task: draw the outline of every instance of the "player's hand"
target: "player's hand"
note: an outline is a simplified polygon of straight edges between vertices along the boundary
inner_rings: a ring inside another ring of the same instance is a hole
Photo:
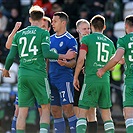
[[[57,61],[60,66],[65,66],[67,62],[67,60],[66,59],[60,60],[62,59],[58,59],[58,61]]]
[[[77,53],[71,49],[69,49],[65,55],[66,57],[66,59],[71,59],[75,58]]]
[[[5,69],[1,69],[2,71],[2,76],[5,77],[10,77],[9,71]]]
[[[79,80],[75,78],[74,78],[73,82],[74,88],[78,91],[79,91],[80,85],[79,84]]]
[[[102,77],[105,72],[104,73],[103,68],[100,68],[99,70],[98,68],[97,75],[100,79],[101,77],[102,79]]]
[[[123,58],[117,63],[120,64],[124,64],[125,63],[125,59]]]
[[[21,26],[22,24],[22,22],[16,22],[15,27],[14,28],[16,32]]]

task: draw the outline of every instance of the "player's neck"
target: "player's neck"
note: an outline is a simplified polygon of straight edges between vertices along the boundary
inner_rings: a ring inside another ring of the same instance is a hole
[[[128,32],[126,33],[130,34],[128,33],[133,33],[133,28],[129,28]]]
[[[33,21],[31,24],[31,26],[36,26],[41,27],[41,26],[40,22],[36,21]]]
[[[66,29],[63,29],[63,28],[55,33],[57,34],[55,35],[59,36],[63,35],[66,31]]]
[[[81,42],[83,36],[81,35],[79,35],[79,41]]]

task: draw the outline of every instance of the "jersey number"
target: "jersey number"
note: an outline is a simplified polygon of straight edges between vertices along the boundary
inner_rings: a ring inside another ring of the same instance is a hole
[[[28,56],[28,53],[25,52],[25,51],[27,44],[27,38],[26,37],[22,37],[19,39],[19,43],[24,45],[23,46],[21,53],[21,57],[25,57]],[[36,37],[37,36],[33,36],[31,40],[28,48],[28,52],[34,52],[33,53],[33,55],[37,55],[38,50],[35,44],[32,49],[32,46],[34,41]]]
[[[96,43],[98,46],[97,61],[107,62],[108,60],[109,52],[110,51],[106,50],[106,46],[107,47],[110,45],[106,43],[96,42]],[[105,55],[102,55],[102,53],[105,53]]]
[[[132,48],[133,46],[132,47],[133,43],[133,42],[129,43],[128,44],[128,48]],[[133,61],[133,56],[131,55],[129,55],[129,61]],[[131,53],[133,53],[133,50],[131,50]]]

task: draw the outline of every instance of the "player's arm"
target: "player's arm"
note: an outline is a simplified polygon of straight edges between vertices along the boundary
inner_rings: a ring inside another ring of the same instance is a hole
[[[115,66],[111,68],[110,67],[109,71],[113,71],[115,67]],[[114,56],[115,54],[109,59],[111,60]]]
[[[118,48],[114,57],[102,68],[97,71],[97,76],[101,78],[104,73],[109,70],[113,67],[121,60],[123,56],[125,51],[123,50],[125,49],[119,48]]]
[[[13,38],[15,34],[21,26],[22,23],[20,22],[16,22],[15,26],[11,33],[8,37],[6,44],[6,48],[9,49],[10,49],[10,48],[12,44]]]
[[[5,67],[2,72],[2,76],[5,77],[10,77],[9,70],[14,61],[14,57],[16,56],[17,52],[17,47],[16,46],[12,46],[10,51],[6,59],[5,66]]]
[[[57,62],[62,66],[65,66],[69,68],[74,68],[76,64],[76,59],[75,58],[69,61],[68,61],[65,59],[62,60],[60,59],[59,58]]]
[[[42,41],[41,46],[42,44],[42,50],[44,58],[51,59],[57,59],[55,60],[62,59],[71,59],[75,58],[76,54],[76,52],[70,49],[68,50],[66,54],[58,54],[52,51],[50,51],[50,35],[48,31],[45,31],[42,35],[42,39],[43,37]]]
[[[63,59],[64,60],[59,60],[57,61],[59,65],[68,67],[69,68],[74,68],[76,64],[76,57],[74,58],[73,59],[68,61],[69,60]],[[76,54],[77,50],[77,42],[73,37],[70,42],[69,40],[69,44],[67,45],[68,49],[73,49],[71,50],[75,51]]]
[[[83,49],[80,49],[78,60],[76,66],[75,71],[73,84],[75,88],[75,89],[79,91],[80,85],[79,87],[79,82],[78,78],[79,74],[83,67],[85,58],[87,51]]]
[[[122,59],[117,63],[122,64],[126,63],[125,62],[125,60],[123,56]]]
[[[71,50],[71,49],[68,50],[66,54],[58,54],[52,51],[50,51],[50,49],[49,44],[45,45],[47,44],[43,45],[42,44],[42,49],[44,58],[53,59],[57,59],[55,60],[62,59],[71,59],[75,58],[76,54],[76,52]]]

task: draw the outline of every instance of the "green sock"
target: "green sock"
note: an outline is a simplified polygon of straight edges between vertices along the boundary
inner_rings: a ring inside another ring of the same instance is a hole
[[[126,128],[126,133],[133,133],[133,126],[130,126]]]
[[[76,125],[76,133],[85,133],[86,131],[87,126],[87,122],[85,118],[79,118]]]
[[[24,130],[16,130],[16,133],[24,133]]]
[[[49,124],[45,123],[40,123],[40,133],[48,133]]]
[[[109,120],[110,121],[105,121],[104,124],[104,129],[106,133],[114,133],[114,125],[113,121]]]
[[[126,127],[126,132],[129,133],[133,133],[133,118],[130,118],[125,121]]]

